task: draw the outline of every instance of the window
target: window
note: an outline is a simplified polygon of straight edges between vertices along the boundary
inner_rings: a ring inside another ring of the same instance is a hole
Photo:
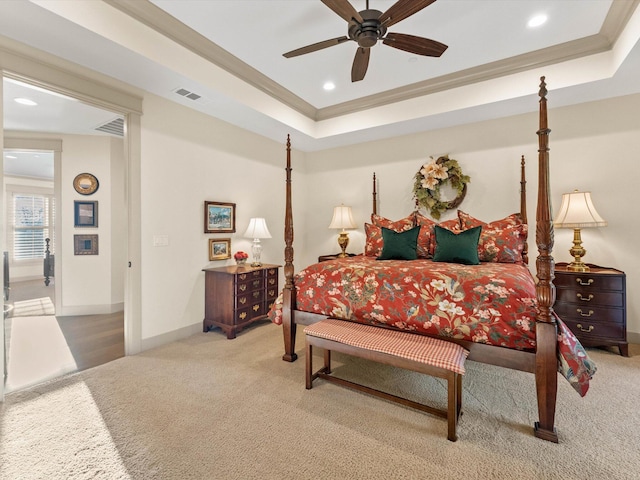
[[[33,193],[12,192],[9,215],[12,227],[10,233],[12,237],[9,242],[13,262],[17,262],[40,259],[44,257],[46,244],[45,239],[50,238],[50,252],[54,254],[53,229],[54,200],[52,195]]]

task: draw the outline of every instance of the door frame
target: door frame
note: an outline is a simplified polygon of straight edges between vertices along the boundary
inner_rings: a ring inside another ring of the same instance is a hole
[[[112,111],[123,116],[125,120],[124,141],[125,174],[126,256],[128,264],[125,275],[124,314],[125,356],[140,353],[142,328],[141,308],[141,131],[142,97],[123,91],[124,83],[117,88],[109,84],[114,81],[105,76],[29,47],[13,43],[4,45],[0,40],[0,72],[3,78],[7,77],[70,97],[96,107]],[[4,252],[6,239],[4,230],[6,211],[4,195],[0,195],[0,247]],[[0,152],[5,149],[3,105],[3,87],[0,81]],[[4,326],[0,334],[0,362],[4,365]],[[4,155],[0,159],[0,181],[4,182]],[[0,402],[4,401],[4,380],[0,385]]]

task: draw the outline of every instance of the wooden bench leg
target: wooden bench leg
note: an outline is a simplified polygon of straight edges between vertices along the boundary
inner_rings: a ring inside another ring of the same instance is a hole
[[[450,371],[447,376],[448,392],[448,409],[447,413],[448,427],[448,440],[453,441],[457,441],[457,425],[459,406],[459,394],[458,387],[460,384],[459,379],[460,375]]]
[[[331,350],[325,348],[324,353],[324,373],[329,374],[331,374]]]
[[[305,371],[306,385],[306,389],[312,389],[312,379],[313,381],[312,373],[313,375],[312,368],[313,370],[312,363],[312,345],[308,342],[306,342],[306,366]]]

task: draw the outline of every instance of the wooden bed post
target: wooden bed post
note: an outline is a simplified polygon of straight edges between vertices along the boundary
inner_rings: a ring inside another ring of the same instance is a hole
[[[547,122],[547,109],[545,77],[541,77],[539,94],[540,98],[540,128],[537,133],[539,140],[539,180],[536,219],[536,241],[539,254],[536,261],[536,268],[538,280],[536,287],[538,306],[538,313],[536,327],[536,355],[535,372],[539,420],[535,425],[535,435],[540,438],[558,443],[558,437],[554,425],[557,389],[557,328],[553,311],[553,305],[555,301],[554,270],[554,260],[551,254],[554,240],[550,198],[548,137],[550,132]]]
[[[372,196],[373,200],[372,211],[373,214],[377,214],[377,198],[376,179],[376,175],[374,171],[373,176],[373,183]]]
[[[528,224],[527,214],[526,195],[526,181],[525,162],[525,158],[522,154],[521,161],[521,179],[520,183],[521,185],[520,212],[523,224]],[[525,242],[522,254],[524,263],[528,265],[528,242]]]
[[[285,246],[284,254],[285,260],[284,270],[285,280],[285,284],[283,292],[283,303],[282,320],[285,350],[283,357],[284,361],[293,362],[298,358],[295,352],[296,326],[294,315],[295,306],[295,287],[293,281],[294,272],[293,257],[293,244],[294,236],[291,197],[291,146],[290,137],[288,134],[286,146],[286,191],[285,224],[284,228]]]

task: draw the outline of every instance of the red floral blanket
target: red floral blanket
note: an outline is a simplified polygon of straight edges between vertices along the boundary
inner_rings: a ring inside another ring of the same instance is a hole
[[[406,261],[395,260],[377,261],[374,257],[358,256],[311,265],[297,274],[294,280],[297,291],[297,309],[366,324],[390,326],[401,330],[453,338],[522,350],[535,350],[536,291],[534,278],[525,265],[509,263],[484,263],[472,266],[424,260]],[[587,393],[589,381],[596,369],[584,349],[564,323],[558,321],[558,336],[559,370],[582,396]],[[281,324],[281,299],[269,313],[273,323]]]

